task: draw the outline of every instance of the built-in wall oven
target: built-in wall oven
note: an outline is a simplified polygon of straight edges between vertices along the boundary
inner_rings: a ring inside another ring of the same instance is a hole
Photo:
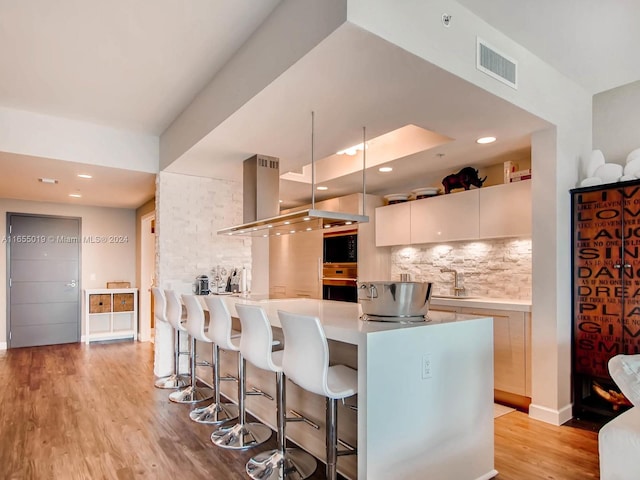
[[[323,287],[323,299],[328,300],[332,300],[352,302],[357,302],[357,264],[325,264],[323,267],[323,277],[322,281]]]
[[[325,232],[323,240],[323,274],[322,279],[323,299],[352,302],[357,302],[357,230],[334,232]]]

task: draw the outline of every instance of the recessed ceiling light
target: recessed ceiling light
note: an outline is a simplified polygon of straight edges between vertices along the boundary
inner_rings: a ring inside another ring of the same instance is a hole
[[[391,167],[381,167],[380,166],[379,171],[385,173],[390,172],[394,169]]]
[[[280,198],[279,203],[283,203],[283,199],[282,201]]]
[[[285,225],[289,225],[290,223],[290,221],[285,221],[284,223]]]
[[[81,198],[82,196],[81,194],[73,193],[68,195],[71,197],[76,198]]]
[[[79,178],[90,179],[92,178],[92,175],[86,174],[79,174],[77,175]]]
[[[303,221],[308,221],[312,218],[309,217],[303,217]]]
[[[364,146],[361,142],[360,144],[350,147],[340,151],[336,152],[339,156],[345,154],[351,156],[352,156],[356,155],[358,151],[360,151],[364,150]]]
[[[328,190],[328,187],[324,186],[319,186],[318,185],[317,190],[321,191],[325,191]]]
[[[59,180],[50,178],[42,177],[43,178],[38,178],[38,181],[42,183],[51,184],[57,184]]]
[[[477,138],[476,143],[481,144],[487,144],[492,143],[496,141],[496,137],[490,136],[486,137]]]
[[[346,220],[345,225],[350,225],[353,223],[351,221],[347,221]]]
[[[313,228],[310,227],[306,228],[306,231],[311,231],[312,229]]]

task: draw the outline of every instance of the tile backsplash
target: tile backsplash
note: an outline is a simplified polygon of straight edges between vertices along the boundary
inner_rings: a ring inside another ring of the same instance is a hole
[[[532,251],[530,237],[517,239],[498,239],[468,242],[452,242],[445,244],[436,244],[414,245],[410,247],[392,247],[391,272],[393,280],[399,280],[401,273],[409,273],[413,281],[429,281],[434,283],[434,295],[453,295],[453,273],[442,273],[441,268],[450,268],[458,271],[459,285],[465,288],[466,295],[509,299],[530,300],[532,289]]]
[[[201,274],[208,275],[211,280],[217,264],[229,271],[234,267],[245,267],[251,272],[251,239],[246,237],[231,237],[218,235],[217,230],[242,223],[242,185],[236,182],[164,172],[160,172],[157,182],[157,202],[156,206],[158,241],[157,246],[157,259],[162,259],[158,264],[158,274],[160,285],[165,288],[169,287],[189,294],[196,276]]]

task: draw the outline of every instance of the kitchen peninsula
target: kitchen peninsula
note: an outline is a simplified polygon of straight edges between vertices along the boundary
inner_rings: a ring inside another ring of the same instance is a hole
[[[357,403],[357,414],[348,408],[340,407],[339,437],[358,448],[358,456],[339,457],[338,471],[348,478],[386,479],[391,478],[416,478],[477,480],[495,477],[493,435],[493,347],[491,318],[435,311],[429,313],[429,321],[413,323],[367,322],[360,320],[360,304],[310,299],[249,299],[227,296],[222,297],[233,317],[237,317],[235,305],[239,303],[258,304],[265,309],[277,338],[280,333],[279,310],[320,317],[329,342],[332,362],[347,364],[358,369],[358,397],[346,401],[351,404]],[[287,433],[290,438],[319,458],[324,459],[324,400],[287,382],[287,409],[299,412],[321,426],[319,431],[301,422],[288,424]],[[267,397],[255,395],[247,398],[247,409],[267,425],[275,426],[275,403]],[[274,377],[249,365],[247,386],[266,392],[274,392]],[[234,352],[225,352],[221,357],[221,374],[236,374],[236,358]],[[236,402],[235,382],[222,382],[222,393]],[[200,368],[199,376],[210,379],[210,369]]]

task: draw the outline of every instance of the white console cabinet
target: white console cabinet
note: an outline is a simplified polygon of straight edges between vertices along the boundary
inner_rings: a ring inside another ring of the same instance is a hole
[[[138,322],[138,290],[134,288],[126,288],[124,289],[86,289],[84,299],[85,327],[85,342],[119,339],[130,338],[137,340]]]

